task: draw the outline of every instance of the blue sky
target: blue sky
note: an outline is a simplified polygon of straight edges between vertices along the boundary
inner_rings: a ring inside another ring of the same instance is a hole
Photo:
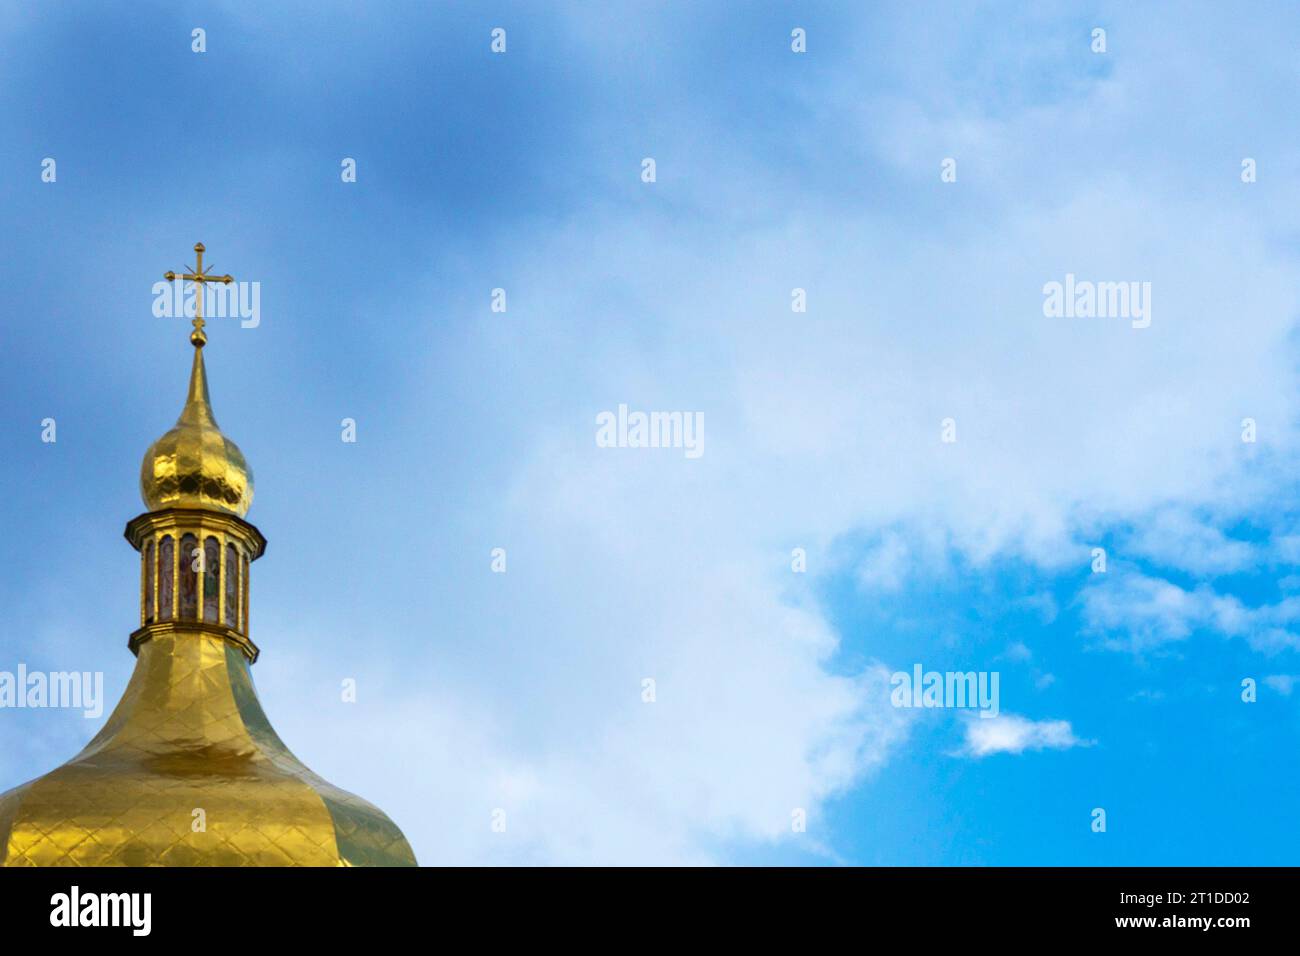
[[[0,600],[10,612],[0,669],[102,670],[113,701],[130,675],[138,567],[120,531],[139,510],[139,456],[178,414],[188,370],[185,321],[152,316],[152,284],[202,239],[213,268],[261,284],[261,326],[213,319],[207,358],[216,415],[257,471],[252,519],[271,541],[252,581],[257,683],[274,725],[305,763],[390,812],[425,863],[1294,864],[1300,613],[1296,264],[1300,247],[1293,8],[1262,4],[1249,18],[1207,6],[914,4],[637,4],[158,4],[0,7],[0,170],[3,334],[0,338]],[[0,789],[27,779],[72,755],[100,724],[69,711],[0,711]],[[927,669],[999,672],[1001,718],[891,707],[888,676],[919,663]],[[595,415],[619,406],[704,413],[705,453],[596,447]],[[1044,316],[1042,288],[1065,277],[1152,283],[1152,323]],[[40,442],[43,418],[58,420],[58,443]],[[358,703],[338,700],[343,679],[358,680]],[[489,51],[492,28],[507,30],[507,53]],[[357,420],[357,443],[340,442],[341,419]],[[357,183],[340,181],[342,158],[357,159]],[[808,312],[791,312],[791,289],[807,290]],[[807,30],[807,54],[790,51],[793,28]],[[791,573],[791,549],[806,550],[807,573]],[[193,28],[207,30],[207,53],[190,51]],[[57,160],[57,183],[40,181],[43,158]],[[506,574],[489,569],[494,547],[508,553]],[[507,312],[490,311],[492,289],[506,289]]]

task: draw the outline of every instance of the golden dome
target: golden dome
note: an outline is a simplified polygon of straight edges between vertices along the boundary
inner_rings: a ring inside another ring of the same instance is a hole
[[[317,777],[289,751],[271,726],[259,702],[246,656],[220,638],[199,631],[159,635],[140,646],[136,668],[121,700],[98,735],[76,757],[47,774],[0,795],[0,866],[416,866],[415,856],[399,828],[378,807]]]
[[[143,459],[141,490],[149,512],[130,521],[124,535],[140,556],[140,625],[126,642],[138,658],[128,686],[102,729],[78,755],[43,776],[0,794],[0,866],[415,866],[415,856],[399,828],[376,806],[321,779],[292,754],[274,731],[259,701],[250,668],[259,655],[249,631],[250,564],[263,555],[267,541],[244,517],[253,496],[252,476],[239,449],[222,434],[212,414],[203,359],[202,283],[231,279],[204,274],[200,244],[196,269],[178,278],[198,283],[200,295],[191,340],[196,349],[186,405],[175,427],[155,443]]]
[[[222,433],[212,413],[201,343],[197,341],[186,403],[176,425],[149,448],[142,461],[140,482],[142,498],[150,511],[172,508],[194,508],[220,511],[243,517],[247,514],[254,495],[253,473],[238,446]]]

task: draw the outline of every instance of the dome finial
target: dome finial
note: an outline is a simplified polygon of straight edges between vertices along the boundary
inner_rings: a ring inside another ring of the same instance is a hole
[[[195,350],[186,401],[176,425],[153,445],[146,454],[141,468],[141,492],[146,505],[152,511],[170,507],[195,508],[222,511],[244,517],[253,498],[253,475],[238,446],[220,431],[212,411],[202,350],[207,340],[203,315],[203,288],[207,282],[231,283],[234,277],[211,275],[204,270],[202,242],[194,246],[198,265],[192,272],[179,275],[169,271],[164,276],[169,282],[179,278],[196,284],[196,313],[190,338]]]
[[[209,282],[231,283],[233,279],[232,275],[215,276],[204,271],[203,255],[206,250],[202,242],[197,242],[194,247],[196,255],[196,266],[191,273],[185,273],[178,276],[183,280],[195,283],[196,289],[196,314],[192,322],[193,330],[190,336],[191,343],[198,349],[202,349],[208,340],[204,328],[206,324],[203,315],[204,285]],[[176,273],[169,271],[164,274],[164,278],[170,282],[178,278]]]

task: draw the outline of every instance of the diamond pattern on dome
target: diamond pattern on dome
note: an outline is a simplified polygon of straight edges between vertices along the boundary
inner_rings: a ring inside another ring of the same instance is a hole
[[[141,467],[141,495],[151,512],[172,507],[211,509],[245,516],[251,504],[254,492],[252,471],[238,446],[221,432],[211,409],[202,349],[196,347],[187,400],[176,425],[155,442],[145,454]]]
[[[378,808],[325,782],[301,763],[276,736],[258,702],[245,657],[234,646],[207,634],[158,635],[141,646],[136,668],[122,699],[99,734],[72,760],[48,774],[0,796],[0,865],[79,866],[203,865],[262,866],[416,865],[413,853],[398,829]]]

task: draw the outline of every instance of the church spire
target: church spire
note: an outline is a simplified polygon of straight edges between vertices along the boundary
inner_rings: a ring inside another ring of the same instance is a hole
[[[230,280],[230,276],[212,277],[203,271],[203,244],[197,244],[198,267],[180,277],[197,285],[196,315],[190,339],[194,352],[185,403],[175,425],[147,450],[141,465],[141,495],[149,511],[128,524],[126,536],[142,555],[141,625],[129,642],[133,651],[158,635],[197,629],[223,639],[254,662],[259,652],[249,637],[249,564],[261,556],[267,543],[255,527],[243,520],[253,498],[253,474],[238,446],[222,432],[213,413],[204,356],[207,337],[204,329],[202,294],[205,283]]]
[[[185,405],[178,421],[182,423],[203,424],[218,429],[212,409],[206,370],[201,346],[197,346],[194,351],[190,380]]]
[[[244,518],[252,499],[252,474],[238,448],[220,431],[212,412],[203,353],[202,291],[204,283],[232,281],[204,273],[200,243],[198,267],[181,278],[197,283],[199,300],[191,341],[195,350],[185,405],[175,426],[149,448],[141,469],[141,489],[148,511],[129,522],[124,534],[141,559],[140,624],[127,643],[138,658],[129,685],[99,734],[75,757],[49,773],[0,795],[0,866],[107,866],[111,865],[410,866],[416,861],[402,833],[380,809],[318,777],[290,752],[272,728],[258,699],[249,668],[259,654],[249,635],[249,570],[267,547],[261,532]]]
[[[238,446],[220,430],[212,410],[203,350],[207,342],[203,312],[203,296],[205,285],[215,282],[226,284],[234,280],[230,275],[214,276],[204,271],[202,242],[195,245],[198,266],[192,272],[181,275],[168,271],[164,277],[171,281],[177,278],[193,282],[196,288],[196,313],[190,338],[194,351],[190,380],[185,404],[175,426],[150,447],[143,460],[141,470],[141,493],[145,504],[152,512],[167,508],[190,508],[220,511],[243,517],[248,513],[254,494],[253,473]]]

